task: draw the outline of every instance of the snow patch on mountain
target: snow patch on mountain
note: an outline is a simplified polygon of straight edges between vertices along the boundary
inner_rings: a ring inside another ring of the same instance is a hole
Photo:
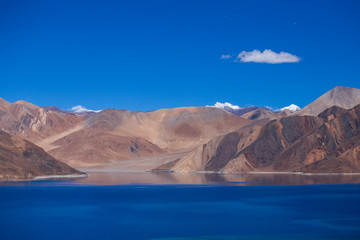
[[[294,104],[292,104],[286,107],[284,107],[278,110],[280,112],[287,110],[289,110],[293,112],[297,111],[301,109],[300,107]]]
[[[208,107],[212,107],[221,109],[225,109],[226,111],[226,109],[237,110],[242,109],[242,107],[235,105],[232,104],[227,102],[224,103],[216,102],[216,104],[211,106],[206,106]]]
[[[275,108],[275,109],[271,107],[264,107],[273,112],[278,112],[276,113],[282,112],[286,110],[292,111],[293,112],[297,111],[301,109],[300,107],[294,104],[291,104],[291,105],[278,109]]]
[[[234,111],[242,109],[246,109],[243,107],[241,107],[237,105],[233,105],[233,104],[227,102],[223,103],[219,102],[216,102],[216,104],[211,106],[209,105],[205,107],[212,107],[226,110],[231,112]],[[266,106],[262,107],[269,110],[269,111],[276,112],[282,112],[286,110],[292,111],[293,112],[297,111],[301,109],[300,107],[294,104],[291,104],[291,105],[284,107],[280,109],[275,108],[268,106]]]
[[[80,113],[93,112],[97,113],[103,110],[91,110],[84,107],[80,105],[78,105],[73,107],[70,110],[75,113]]]

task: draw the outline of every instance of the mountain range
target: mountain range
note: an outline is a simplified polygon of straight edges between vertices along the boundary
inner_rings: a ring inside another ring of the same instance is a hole
[[[345,87],[335,87],[302,109],[294,105],[277,110],[253,106],[244,108],[227,103],[204,107],[186,107],[145,112],[111,109],[99,111],[85,110],[80,105],[74,112],[63,110],[53,106],[41,107],[25,101],[10,103],[0,98],[0,129],[3,133],[0,141],[5,142],[15,138],[38,147],[46,154],[45,161],[57,161],[65,163],[62,168],[67,170],[38,172],[28,168],[17,171],[17,179],[28,179],[37,175],[70,174],[77,170],[66,169],[67,164],[73,167],[118,170],[154,170],[184,172],[205,171],[228,173],[251,172],[294,172],[317,173],[347,173],[360,172],[360,133],[360,89]],[[3,162],[12,163],[14,168],[22,166],[21,149],[11,148],[18,158],[12,158],[1,151],[0,174],[11,180],[7,171],[12,171]]]
[[[274,109],[270,107],[259,107],[255,106],[243,107],[226,102],[224,103],[217,102],[212,106],[206,106],[225,110],[226,111],[236,115],[241,116],[247,113],[252,112],[256,110],[261,109],[261,110],[274,113],[275,116],[277,114],[275,113],[290,112],[288,111],[293,112],[297,111],[301,109],[300,107],[294,104],[289,105],[289,106],[278,109]]]

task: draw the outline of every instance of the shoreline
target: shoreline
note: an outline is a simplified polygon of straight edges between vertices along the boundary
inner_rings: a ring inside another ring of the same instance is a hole
[[[24,182],[39,181],[49,179],[60,179],[64,178],[68,179],[79,178],[85,178],[89,176],[86,172],[85,174],[78,174],[60,175],[51,175],[41,176],[37,176],[33,178],[25,178],[23,179],[19,178],[15,178],[3,180],[0,180],[0,183],[13,182]]]
[[[84,178],[88,177],[88,174],[71,174],[67,175],[54,175],[38,176],[34,177],[33,181],[34,180],[42,180],[46,179],[61,178]]]

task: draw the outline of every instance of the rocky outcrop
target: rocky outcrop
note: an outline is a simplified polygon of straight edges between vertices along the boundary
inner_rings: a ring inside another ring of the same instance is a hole
[[[32,180],[39,176],[62,176],[69,175],[80,176],[85,174],[57,160],[49,155],[41,148],[22,138],[12,136],[0,130],[0,181],[9,181]]]

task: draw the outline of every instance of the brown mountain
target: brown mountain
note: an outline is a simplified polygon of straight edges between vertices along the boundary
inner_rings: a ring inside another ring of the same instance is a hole
[[[345,173],[360,172],[360,105],[348,110],[338,107],[328,108],[317,117],[311,116],[293,116],[271,121],[263,127],[256,126],[251,128],[246,128],[213,139],[179,160],[161,166],[157,169],[168,169],[172,171],[198,171],[237,172],[262,171],[271,172],[278,171],[283,172],[336,173]]]
[[[294,113],[293,115],[302,116],[300,115],[318,116],[322,112],[328,108],[333,106],[337,106],[345,109],[349,109],[354,107],[360,103],[360,89],[338,86],[329,91],[321,96],[313,102],[302,109]]]
[[[73,166],[89,166],[111,162],[115,162],[119,160],[130,159],[190,151],[196,147],[208,141],[212,138],[240,128],[253,122],[219,109],[204,107],[188,107],[186,108],[165,109],[149,112],[134,112],[125,110],[107,109],[91,117],[78,126],[66,132],[51,136],[40,141],[36,142],[53,156]]]
[[[123,110],[108,109],[92,115],[82,116],[64,111],[54,107],[40,107],[24,101],[11,103],[0,99],[0,129],[14,136],[20,136],[40,146],[53,156],[58,159],[74,166],[87,166],[107,163],[127,159],[134,159],[189,151],[215,137],[240,128],[252,122],[219,109],[203,107],[165,109],[149,112],[135,112]]]
[[[9,181],[32,180],[36,177],[40,176],[63,175],[79,175],[83,173],[74,169],[63,163],[55,159],[48,154],[41,148],[35,145],[30,142],[19,137],[12,136],[0,130],[0,181]]]

